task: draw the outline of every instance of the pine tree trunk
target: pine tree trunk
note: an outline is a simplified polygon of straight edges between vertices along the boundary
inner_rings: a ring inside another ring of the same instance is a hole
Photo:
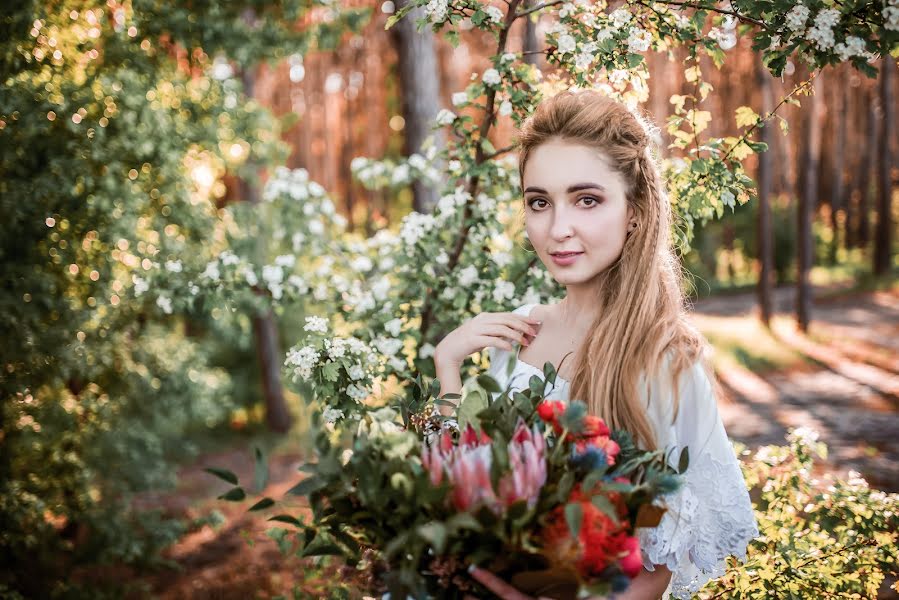
[[[870,209],[877,185],[873,175],[876,169],[877,159],[877,128],[878,116],[877,105],[875,101],[875,92],[868,93],[868,97],[866,142],[864,146],[864,158],[859,176],[860,180],[860,191],[856,240],[857,246],[861,248],[866,248],[870,241]]]
[[[831,242],[829,259],[831,264],[836,264],[839,246],[841,242],[839,213],[845,210],[845,203],[844,166],[847,131],[848,84],[844,70],[835,72],[835,88],[833,96],[834,103],[832,112],[835,129],[835,137],[832,155],[833,162],[832,171],[831,199],[830,203],[831,213],[831,224],[833,235]]]
[[[802,154],[802,184],[799,197],[798,238],[797,318],[800,331],[807,332],[811,317],[811,292],[809,273],[814,260],[811,226],[814,208],[817,200],[818,190],[821,136],[820,120],[821,108],[821,76],[815,78],[812,85],[812,93],[803,104],[806,114],[804,136],[805,142]]]
[[[874,274],[880,276],[885,275],[891,268],[892,219],[891,210],[892,183],[891,179],[892,161],[892,141],[895,134],[895,110],[892,84],[896,67],[894,60],[888,55],[882,60],[881,71],[880,104],[883,111],[883,118],[878,155],[877,179],[878,183],[878,215],[874,248]]]
[[[392,41],[397,51],[403,109],[405,141],[405,152],[407,156],[419,151],[424,140],[430,135],[434,135],[435,145],[439,151],[445,143],[442,131],[430,131],[441,103],[440,95],[439,66],[437,59],[433,31],[427,26],[420,32],[416,31],[415,21],[423,16],[423,9],[419,7],[412,10],[408,16],[398,22],[390,29]],[[413,186],[414,196],[413,210],[422,213],[431,213],[439,198],[439,191],[416,180]],[[397,11],[407,4],[409,0],[398,0],[395,4]],[[435,165],[439,172],[444,172],[440,166]]]
[[[759,155],[758,184],[758,199],[759,205],[757,239],[760,267],[759,279],[757,291],[761,322],[769,329],[772,312],[772,294],[774,282],[774,248],[772,226],[771,199],[773,178],[771,146],[774,139],[771,128],[775,126],[775,120],[770,120],[762,127],[759,140],[769,145],[767,150]],[[759,60],[756,60],[756,76],[762,100],[761,109],[764,115],[773,109],[772,87],[770,75]]]

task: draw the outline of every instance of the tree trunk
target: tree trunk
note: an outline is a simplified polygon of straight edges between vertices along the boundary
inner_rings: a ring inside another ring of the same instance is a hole
[[[392,40],[397,52],[403,110],[405,139],[405,151],[407,156],[419,151],[423,142],[429,134],[433,135],[436,148],[440,150],[445,145],[442,130],[430,131],[441,103],[440,96],[439,66],[437,60],[433,31],[427,26],[420,32],[416,31],[415,21],[423,16],[423,9],[419,7],[412,10],[408,16],[398,22],[390,29]],[[439,190],[429,187],[419,180],[413,184],[414,199],[413,207],[416,212],[431,213],[439,198]],[[398,0],[395,5],[398,12],[409,0]],[[435,165],[441,173],[443,168]]]
[[[813,261],[813,243],[811,229],[811,224],[818,191],[821,133],[820,125],[821,103],[821,79],[819,75],[812,83],[812,92],[805,104],[806,120],[804,133],[805,141],[803,151],[801,192],[799,196],[798,235],[797,321],[801,331],[808,332],[811,316],[811,289],[809,279],[809,274]]]
[[[758,178],[758,199],[759,205],[757,239],[760,267],[759,279],[757,292],[761,319],[766,328],[770,328],[770,322],[772,314],[772,292],[774,284],[774,248],[772,226],[771,197],[773,180],[771,146],[774,139],[772,128],[777,124],[772,119],[762,127],[760,133],[760,140],[768,145],[768,150],[758,155],[759,159]],[[760,61],[756,60],[756,77],[761,96],[761,108],[763,115],[771,111],[773,107],[771,77]]]
[[[525,29],[523,43],[523,50],[524,54],[523,59],[525,63],[539,67],[539,60],[540,54],[536,52],[539,50],[537,38],[537,25],[539,18],[540,10],[525,17]],[[527,0],[522,7],[524,9],[530,8],[535,5],[537,0]]]
[[[281,368],[282,360],[279,344],[277,327],[272,309],[268,308],[252,318],[253,329],[266,409],[266,421],[271,430],[281,433],[288,431],[292,423],[292,418],[287,407],[281,383]],[[261,203],[261,194],[254,184],[245,180],[239,180],[241,197],[255,206]],[[254,93],[255,79],[255,72],[245,68],[240,72],[246,96],[251,99]],[[263,260],[264,240],[259,239],[257,243],[256,251],[258,260]],[[252,21],[253,15],[251,10],[244,17]]]
[[[882,61],[881,70],[880,104],[883,111],[883,123],[881,131],[878,159],[877,179],[878,183],[878,216],[875,234],[874,257],[874,274],[880,276],[885,275],[891,268],[892,217],[891,210],[892,182],[891,178],[892,162],[892,141],[895,134],[895,124],[894,120],[895,110],[892,84],[896,67],[894,60],[887,54]]]
[[[848,81],[844,70],[835,71],[835,87],[833,96],[832,121],[835,127],[835,138],[831,155],[833,160],[832,169],[831,199],[830,203],[831,215],[832,238],[830,248],[830,264],[836,264],[839,245],[841,241],[839,212],[845,211],[845,202],[844,195],[845,191],[844,178],[845,147],[847,138]]]
[[[876,169],[877,128],[878,115],[877,104],[875,100],[875,92],[871,91],[866,96],[868,100],[867,107],[867,121],[866,142],[864,146],[864,157],[859,175],[859,187],[860,191],[858,213],[857,232],[855,238],[857,247],[866,248],[870,240],[870,209],[876,188],[876,184],[873,175]]]

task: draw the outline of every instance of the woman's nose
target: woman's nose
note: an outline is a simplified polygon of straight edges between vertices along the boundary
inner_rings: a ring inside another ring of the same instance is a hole
[[[554,238],[560,240],[572,236],[574,224],[573,221],[573,216],[564,210],[558,210],[554,212],[551,226],[550,235]]]

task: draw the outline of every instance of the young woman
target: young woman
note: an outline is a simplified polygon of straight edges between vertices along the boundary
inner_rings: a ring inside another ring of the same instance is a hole
[[[639,530],[645,569],[616,600],[684,598],[724,571],[724,559],[731,553],[744,558],[747,544],[759,531],[738,462],[717,412],[714,379],[706,358],[707,341],[686,320],[681,268],[671,245],[672,211],[652,152],[650,127],[624,105],[594,91],[564,92],[543,101],[519,133],[519,161],[527,236],[550,274],[567,289],[564,299],[554,305],[523,305],[511,312],[478,314],[446,336],[433,355],[444,394],[461,390],[460,365],[469,354],[488,348],[491,375],[502,385],[520,391],[547,360],[557,367],[558,379],[548,398],[580,398],[613,428],[627,429],[644,449],[672,448],[670,463],[675,464],[683,447],[689,447],[690,462],[682,489],[665,500],[668,510],[657,528]],[[528,598],[488,573],[476,568],[473,575],[504,598]]]

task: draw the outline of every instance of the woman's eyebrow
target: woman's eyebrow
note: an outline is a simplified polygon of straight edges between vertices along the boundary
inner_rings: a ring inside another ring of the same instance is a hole
[[[567,194],[586,189],[597,189],[603,191],[607,191],[604,187],[598,184],[586,182],[588,183],[578,183],[568,187],[567,190]],[[533,186],[530,186],[524,190],[524,193],[532,192],[539,193],[548,193],[545,189]]]

